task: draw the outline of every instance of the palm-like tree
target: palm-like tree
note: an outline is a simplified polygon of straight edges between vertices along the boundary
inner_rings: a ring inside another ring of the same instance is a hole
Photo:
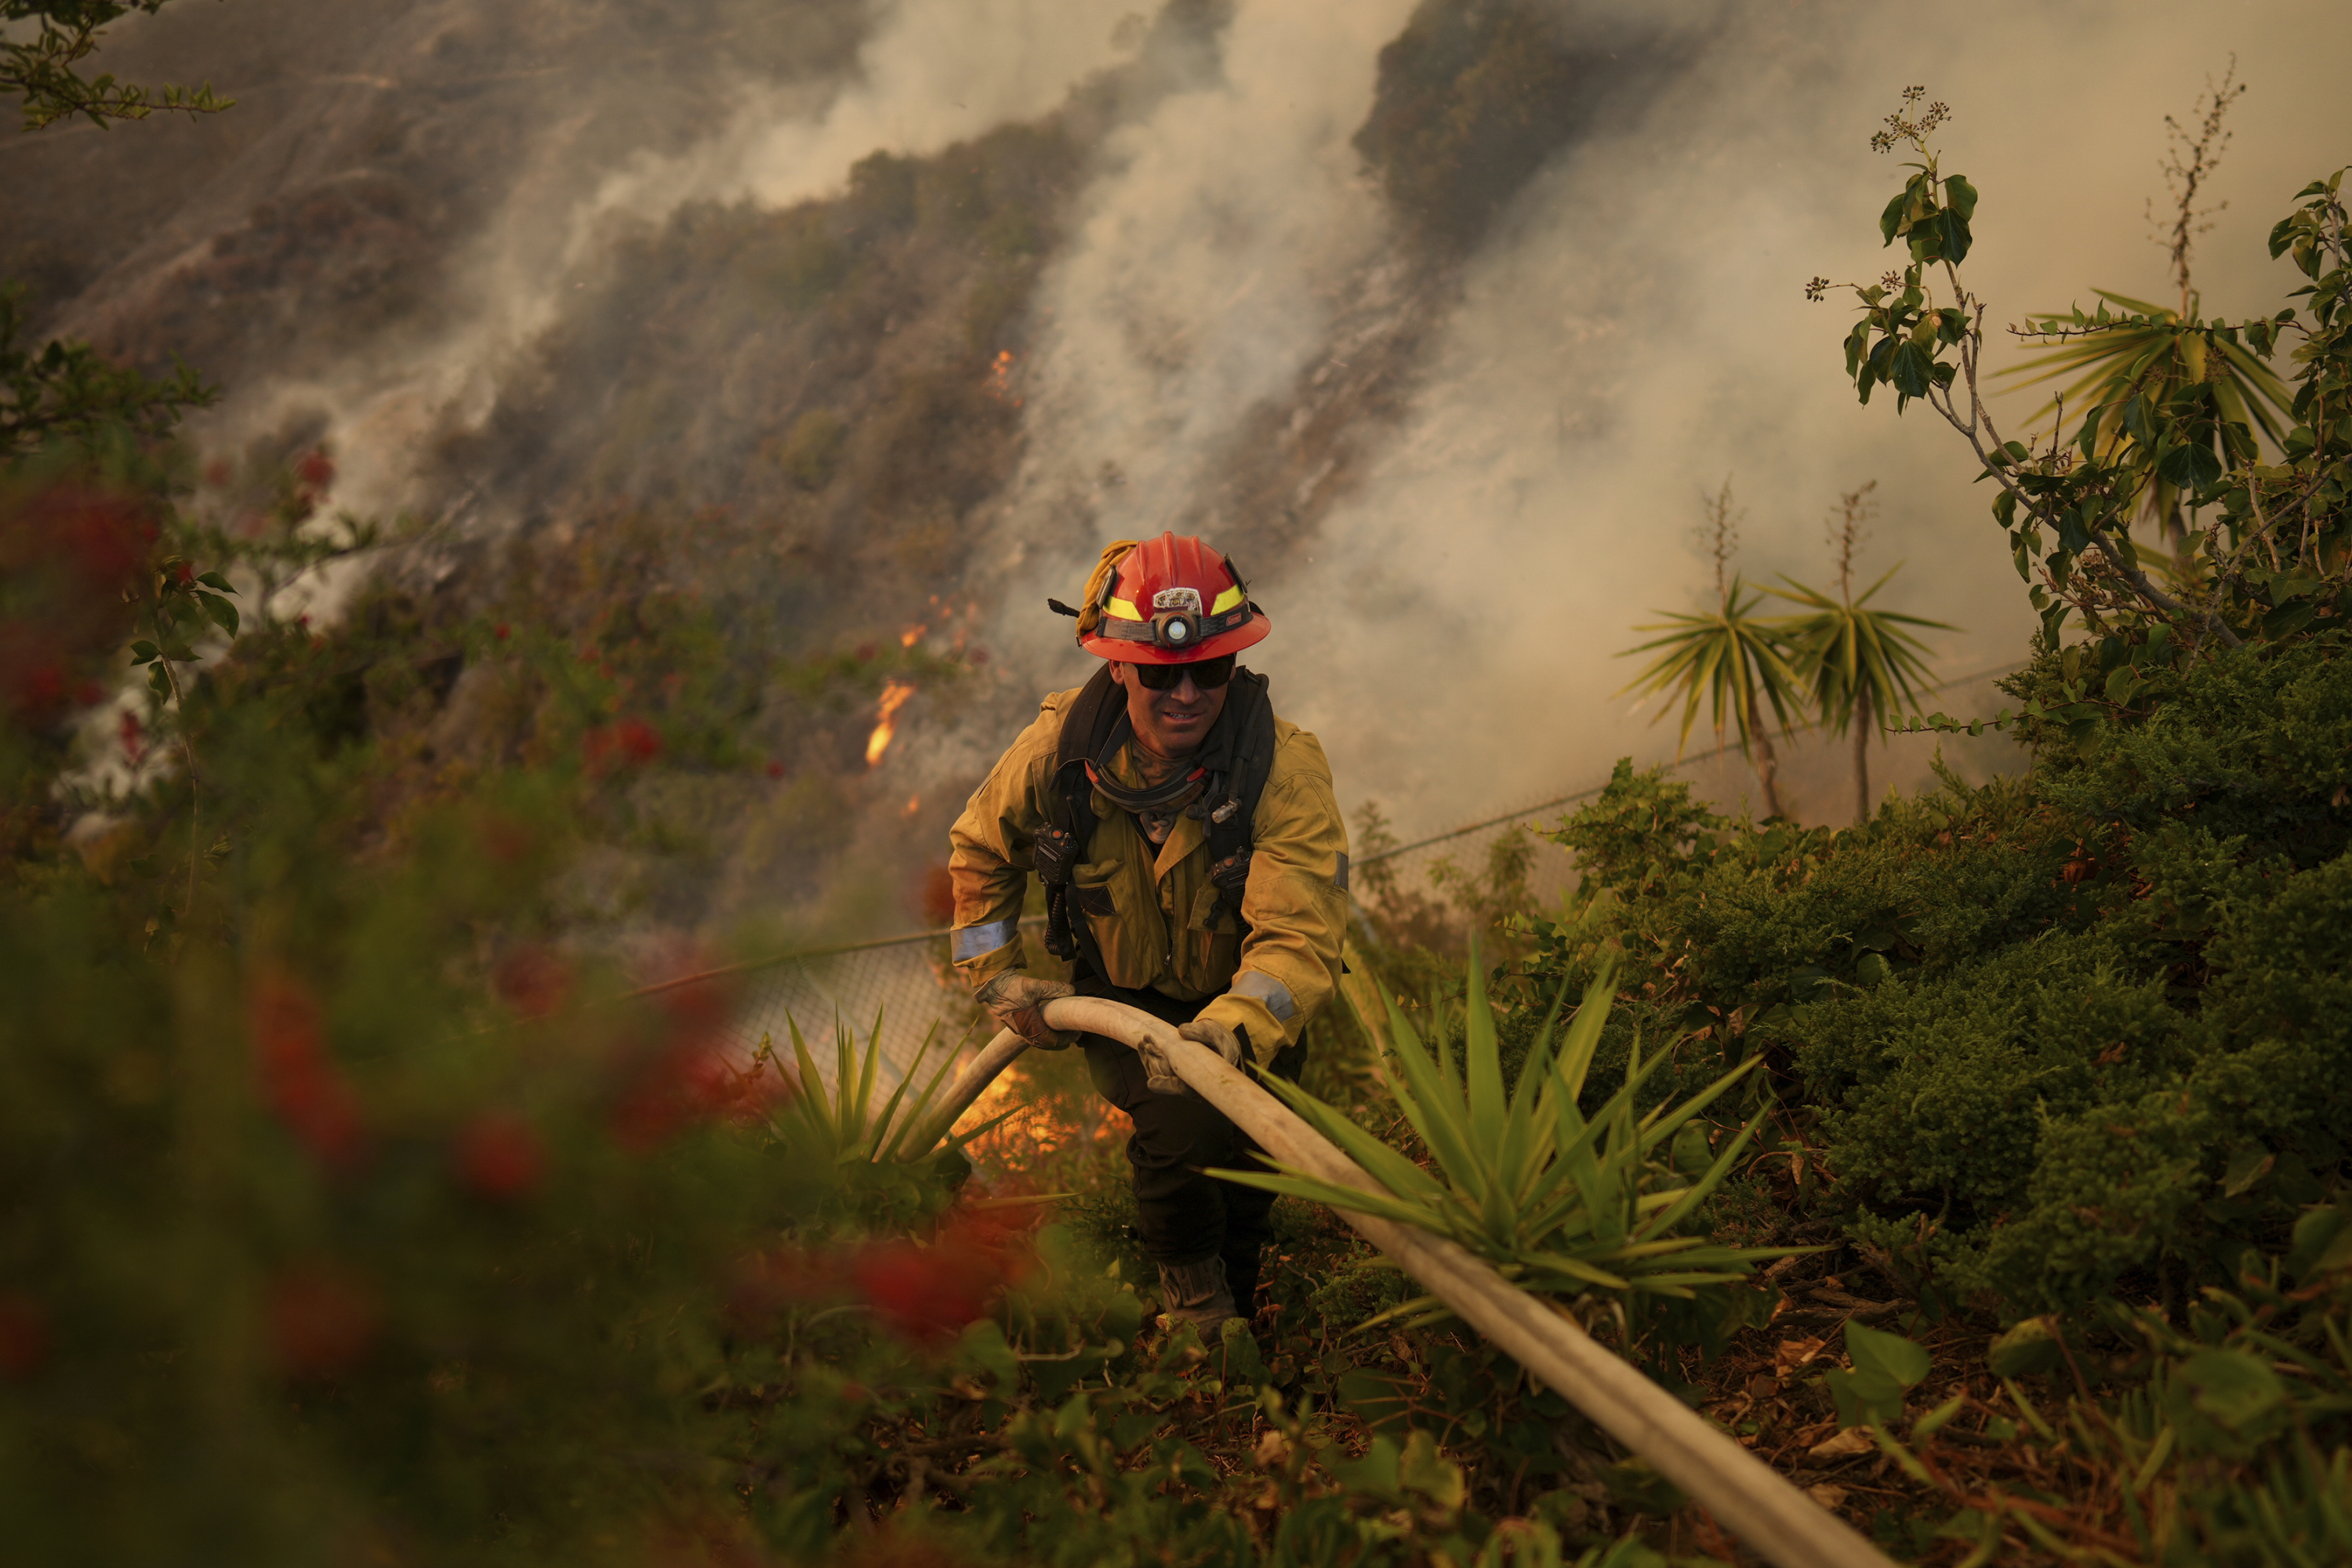
[[[2082,412],[2077,438],[2103,464],[2126,463],[2150,433],[2151,413],[2186,394],[2205,406],[2203,444],[2168,455],[2141,500],[2142,515],[2168,533],[2180,533],[2184,479],[2209,481],[2236,464],[2223,427],[2233,423],[2281,445],[2293,420],[2288,412],[2293,395],[2271,368],[2242,345],[2218,336],[2202,321],[2193,292],[2179,310],[2099,289],[2094,291],[2124,313],[2111,313],[2105,303],[2092,315],[2036,317],[2034,330],[2058,338],[2061,344],[1997,374],[2023,377],[2021,386],[2063,379],[2056,396],[2035,413],[2036,421],[2067,407]]]
[[[1664,614],[1667,618],[1633,628],[1666,634],[1622,652],[1619,657],[1655,651],[1657,656],[1622,691],[1638,690],[1644,696],[1666,690],[1683,697],[1677,758],[1686,745],[1702,699],[1709,701],[1711,724],[1719,739],[1729,723],[1741,753],[1756,769],[1768,816],[1785,816],[1777,788],[1777,761],[1760,707],[1768,702],[1784,735],[1790,730],[1790,709],[1797,700],[1797,677],[1789,661],[1787,638],[1779,623],[1753,614],[1763,595],[1726,573],[1737,530],[1727,479],[1719,493],[1706,501],[1706,535],[1715,559],[1718,603],[1713,614]]]
[[[2031,325],[2059,345],[1998,374],[2022,377],[2024,386],[2063,379],[2057,395],[2034,415],[2036,421],[2067,405],[2082,412],[2081,439],[2088,455],[2111,464],[2126,458],[2149,435],[2150,414],[2186,393],[2206,408],[2202,442],[2169,451],[2142,500],[2144,514],[2167,532],[2180,533],[2181,479],[2208,480],[2233,466],[2225,428],[2231,424],[2260,431],[2278,446],[2292,425],[2290,391],[2262,359],[2202,321],[2190,267],[2194,241],[2221,207],[2200,208],[2197,204],[2230,138],[2222,128],[2227,110],[2246,89],[2234,81],[2234,57],[2229,72],[2198,101],[2202,117],[2193,131],[2167,116],[2171,145],[2163,166],[2177,214],[2168,248],[2179,300],[2176,309],[2097,289],[2102,303],[2094,313],[2042,314]]]
[[[1783,576],[1784,586],[1769,591],[1805,609],[1777,623],[1793,652],[1796,674],[1820,722],[1837,734],[1853,733],[1857,824],[1867,821],[1871,811],[1866,745],[1876,721],[1902,707],[1916,707],[1919,689],[1929,682],[1925,645],[1905,628],[1958,629],[1947,624],[1869,606],[1869,601],[1900,568],[1899,564],[1858,595],[1853,592],[1853,559],[1873,510],[1874,481],[1841,497],[1841,516],[1831,524],[1831,541],[1838,555],[1839,595],[1834,597]]]

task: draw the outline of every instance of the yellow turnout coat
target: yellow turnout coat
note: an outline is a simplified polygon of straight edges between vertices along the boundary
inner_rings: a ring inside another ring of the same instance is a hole
[[[1252,858],[1241,907],[1248,935],[1219,904],[1202,820],[1181,814],[1164,846],[1152,846],[1132,816],[1097,794],[1091,805],[1097,825],[1069,890],[1071,920],[1089,919],[1111,984],[1207,1003],[1199,1015],[1242,1032],[1260,1064],[1297,1039],[1339,984],[1347,900],[1348,843],[1327,760],[1315,736],[1276,717],[1275,756],[1253,820]],[[1036,719],[998,763],[951,829],[950,871],[956,905],[951,943],[957,968],[974,987],[1024,962],[1018,927],[1036,836],[1052,823],[1047,799],[1065,715],[1082,688],[1047,696]],[[1112,767],[1121,784],[1142,784],[1131,740]]]

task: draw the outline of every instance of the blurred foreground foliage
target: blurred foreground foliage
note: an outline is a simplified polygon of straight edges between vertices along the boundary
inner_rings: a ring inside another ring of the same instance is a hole
[[[517,553],[477,615],[421,606],[395,568],[361,581],[329,626],[300,608],[325,572],[414,536],[320,514],[334,464],[318,447],[205,468],[121,427],[50,446],[7,471],[0,528],[10,634],[0,647],[0,971],[13,1001],[0,1025],[0,1512],[31,1561],[177,1562],[193,1543],[243,1562],[971,1561],[1655,1563],[1653,1547],[1618,1536],[1681,1505],[1567,1409],[1457,1329],[1353,1327],[1406,1298],[1401,1279],[1323,1214],[1285,1205],[1282,1278],[1249,1335],[1206,1345],[1158,1326],[1103,1142],[978,1173],[955,1151],[892,1164],[836,1090],[870,1072],[870,1058],[730,1049],[724,981],[627,994],[631,984],[709,962],[625,940],[661,922],[659,882],[708,863],[681,794],[805,805],[803,772],[744,743],[750,706],[853,704],[900,675],[951,679],[952,663],[911,647],[787,658],[719,635],[707,606],[649,572],[651,542]],[[1044,1174],[1087,1189],[1057,1226],[1028,1196]]]

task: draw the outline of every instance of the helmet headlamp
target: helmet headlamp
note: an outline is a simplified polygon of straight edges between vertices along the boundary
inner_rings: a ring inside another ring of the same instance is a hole
[[[1186,649],[1197,645],[1201,637],[1200,617],[1194,612],[1187,610],[1162,611],[1154,616],[1152,623],[1153,642],[1159,647],[1172,650]]]

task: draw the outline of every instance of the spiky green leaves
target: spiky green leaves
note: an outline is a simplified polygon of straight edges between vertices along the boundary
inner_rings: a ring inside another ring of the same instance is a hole
[[[1639,690],[1643,696],[1663,691],[1683,698],[1678,749],[1685,745],[1702,700],[1708,701],[1712,726],[1719,735],[1729,721],[1744,756],[1762,728],[1758,699],[1767,701],[1784,732],[1790,728],[1790,710],[1797,700],[1797,677],[1790,666],[1787,640],[1775,621],[1754,615],[1761,592],[1743,592],[1742,581],[1735,576],[1713,615],[1675,615],[1634,629],[1666,633],[1624,652],[1622,656],[1657,650],[1657,656],[1623,690]]]
[[[1730,1173],[1762,1119],[1762,1110],[1714,1151],[1698,1114],[1755,1068],[1751,1058],[1679,1104],[1636,1114],[1640,1089],[1668,1058],[1661,1054],[1643,1063],[1637,1044],[1620,1088],[1588,1120],[1579,1106],[1613,999],[1614,965],[1597,975],[1562,1031],[1556,1000],[1513,1087],[1505,1085],[1493,1009],[1474,953],[1465,1000],[1462,1062],[1456,1064],[1442,1022],[1431,1047],[1391,997],[1387,999],[1395,1101],[1433,1157],[1431,1169],[1416,1163],[1305,1091],[1275,1079],[1267,1083],[1299,1116],[1358,1163],[1380,1189],[1370,1192],[1326,1182],[1294,1168],[1216,1173],[1248,1185],[1417,1226],[1456,1241],[1525,1288],[1559,1294],[1691,1297],[1698,1288],[1738,1281],[1756,1261],[1782,1255],[1724,1246],[1680,1231]],[[1440,1311],[1425,1297],[1396,1310],[1404,1315]]]
[[[1947,624],[1869,606],[1870,599],[1892,578],[1897,566],[1852,600],[1833,598],[1819,590],[1783,577],[1785,586],[1769,591],[1802,607],[1806,613],[1787,618],[1780,627],[1791,651],[1797,679],[1805,684],[1817,715],[1835,733],[1845,733],[1866,699],[1869,711],[1882,717],[1916,706],[1918,691],[1931,683],[1931,673],[1924,661],[1925,645],[1906,627],[1954,629]]]
[[[881,1066],[879,1014],[864,1047],[858,1047],[848,1026],[835,1026],[835,1076],[828,1088],[794,1020],[786,1019],[799,1079],[796,1093],[774,1113],[771,1124],[787,1140],[819,1151],[836,1164],[913,1162],[925,1156],[944,1131],[925,1115],[955,1061],[947,1054],[918,1091],[917,1073],[935,1041],[937,1029],[927,1035],[908,1071],[877,1110],[874,1103]],[[996,1125],[1001,1117],[953,1141],[957,1148]],[[772,1042],[762,1041],[761,1056],[772,1054]]]

